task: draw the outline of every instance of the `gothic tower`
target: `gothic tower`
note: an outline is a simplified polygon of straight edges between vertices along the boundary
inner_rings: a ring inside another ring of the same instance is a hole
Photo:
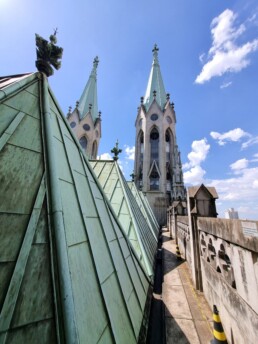
[[[67,116],[70,125],[79,141],[82,147],[89,159],[96,159],[98,152],[99,143],[101,136],[101,112],[98,112],[97,91],[97,68],[99,61],[97,56],[93,62],[93,68],[87,83],[79,101],[76,104],[75,108],[72,113],[69,107],[69,112]]]
[[[136,186],[145,193],[160,225],[166,224],[166,212],[167,208],[172,201],[182,200],[186,200],[186,194],[184,186],[181,161],[176,139],[176,132],[175,128],[176,120],[176,115],[174,109],[174,103],[170,103],[170,95],[166,94],[161,74],[158,58],[158,49],[156,44],[153,50],[153,61],[146,91],[145,97],[141,97],[141,102],[135,123],[136,129],[135,160],[134,175]]]

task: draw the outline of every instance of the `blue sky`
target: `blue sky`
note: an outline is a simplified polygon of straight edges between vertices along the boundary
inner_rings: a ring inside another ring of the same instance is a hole
[[[184,177],[187,186],[202,183],[215,186],[219,195],[217,205],[219,216],[224,217],[224,210],[233,206],[242,218],[258,219],[258,24],[258,0],[210,0],[191,1],[187,0],[108,0],[51,0],[0,0],[0,27],[1,37],[0,76],[35,71],[35,49],[34,34],[38,33],[46,38],[58,27],[58,44],[64,48],[62,67],[48,80],[65,115],[70,105],[74,107],[82,92],[91,70],[94,57],[98,54],[100,62],[98,69],[98,100],[99,108],[102,112],[102,136],[99,154],[109,153],[117,139],[123,151],[120,161],[125,174],[128,178],[133,169],[133,161],[129,158],[134,146],[135,136],[134,124],[140,99],[145,93],[152,60],[152,49],[155,42],[159,47],[159,60],[165,87],[175,105],[177,120],[177,139],[184,166]]]

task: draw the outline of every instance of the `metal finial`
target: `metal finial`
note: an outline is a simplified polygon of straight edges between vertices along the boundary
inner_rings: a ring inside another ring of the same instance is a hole
[[[171,104],[173,111],[174,109],[174,107],[175,105],[173,101]]]
[[[170,100],[170,94],[168,92],[166,95],[166,99],[169,100]]]
[[[135,176],[134,172],[131,172],[133,173],[129,176],[132,178],[132,182],[134,182]]]
[[[152,51],[153,53],[157,53],[159,50],[159,49],[156,43],[155,42],[154,47]]]
[[[68,111],[68,113],[71,113],[72,107],[73,106],[69,106]]]
[[[76,107],[77,109],[79,105],[79,101],[76,101]]]
[[[119,160],[118,159],[118,155],[122,152],[122,149],[119,149],[118,146],[118,139],[117,141],[114,148],[111,150],[112,151],[110,152],[114,154],[113,159],[115,161]]]
[[[156,94],[157,94],[156,90],[154,90],[153,93],[154,100],[156,98]]]
[[[144,99],[143,95],[140,99],[141,104],[143,104],[144,100]]]
[[[99,61],[98,56],[96,56],[93,61],[93,65],[95,69],[98,67]]]
[[[99,118],[100,120],[101,118],[101,111],[98,112]]]
[[[89,104],[89,112],[92,108],[92,104]]]
[[[52,65],[57,71],[61,66],[61,60],[63,52],[63,48],[59,47],[55,45],[57,41],[56,37],[57,29],[55,29],[54,34],[50,35],[49,40],[50,38],[50,42],[49,42],[37,34],[35,34],[36,40],[36,51],[37,59],[35,63],[38,70],[38,71],[43,73],[48,77],[54,74],[54,69],[53,71]]]

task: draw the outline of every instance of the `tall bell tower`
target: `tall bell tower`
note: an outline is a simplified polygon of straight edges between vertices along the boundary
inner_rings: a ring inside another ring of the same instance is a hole
[[[153,61],[145,95],[141,99],[141,103],[138,109],[135,125],[136,129],[135,156],[134,177],[137,188],[143,191],[146,195],[160,225],[166,224],[166,214],[167,208],[173,201],[186,200],[186,192],[184,186],[181,159],[176,140],[176,132],[175,128],[176,120],[176,116],[174,108],[174,103],[170,103],[170,96],[165,90],[158,60],[158,48],[155,43],[153,50]]]
[[[94,58],[92,70],[87,83],[79,100],[76,104],[75,108],[72,112],[70,107],[67,117],[69,123],[74,132],[78,139],[85,153],[89,159],[96,159],[98,153],[98,149],[101,136],[101,112],[98,112],[97,89],[97,69],[99,61],[97,56]]]

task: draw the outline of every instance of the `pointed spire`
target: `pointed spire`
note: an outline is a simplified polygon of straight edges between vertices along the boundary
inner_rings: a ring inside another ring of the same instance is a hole
[[[85,88],[83,92],[79,101],[78,107],[80,119],[84,118],[87,114],[90,111],[92,118],[94,122],[99,116],[98,110],[97,93],[97,69],[99,61],[98,56],[96,56],[93,61],[93,68]]]
[[[153,61],[151,70],[145,95],[144,100],[144,104],[146,108],[147,112],[154,98],[159,105],[163,110],[165,103],[166,105],[166,94],[163,81],[161,74],[158,58],[158,53],[159,49],[158,48],[156,43],[152,51],[153,53]],[[155,92],[155,97],[154,94],[154,90]]]

